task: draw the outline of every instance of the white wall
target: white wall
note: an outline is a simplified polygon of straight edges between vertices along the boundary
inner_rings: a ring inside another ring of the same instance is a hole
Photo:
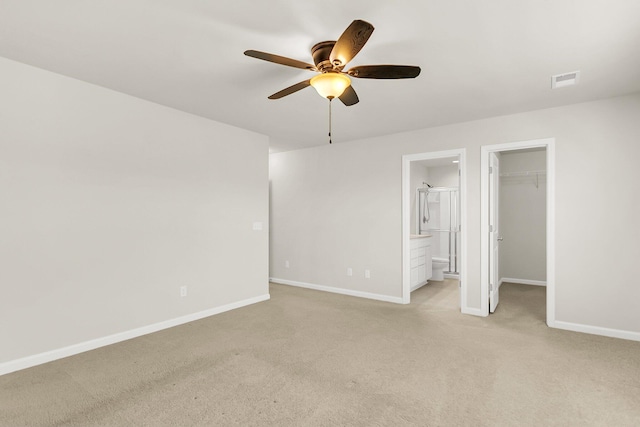
[[[466,307],[480,309],[480,146],[553,137],[556,142],[556,320],[640,333],[640,310],[636,310],[640,295],[635,264],[640,257],[640,227],[635,226],[640,215],[640,205],[634,197],[640,177],[636,163],[640,155],[637,139],[640,134],[640,94],[404,133],[271,155],[272,208],[271,277],[380,294],[397,298],[402,295],[401,224],[401,155],[461,148],[467,148],[468,288]],[[602,248],[615,248],[618,265],[614,270],[601,268]],[[371,279],[362,279],[359,274],[365,267],[372,270]],[[354,267],[354,277],[347,277],[344,268]],[[293,259],[291,269],[284,268],[284,259]],[[598,203],[594,203],[594,194],[598,195]],[[620,200],[628,201],[623,207]]]
[[[459,183],[458,166],[459,165],[455,164],[450,165],[446,166],[429,167],[429,173],[431,181],[430,184],[436,187],[459,187]]]
[[[0,285],[0,370],[10,370],[14,361],[211,309],[268,298],[268,138],[69,78],[0,58]],[[264,231],[251,231],[254,220],[264,222]],[[188,297],[179,297],[179,286],[188,285]]]
[[[502,176],[500,180],[499,213],[500,233],[504,240],[500,243],[500,277],[525,281],[546,282],[546,175],[539,173],[536,182],[536,175],[524,176]],[[500,158],[500,174],[526,171],[546,171],[546,151],[528,151],[522,152],[518,150],[503,152]]]

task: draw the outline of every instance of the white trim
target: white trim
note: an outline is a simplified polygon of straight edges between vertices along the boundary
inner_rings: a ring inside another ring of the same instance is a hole
[[[402,182],[401,186],[402,204],[402,304],[410,304],[410,220],[411,216],[410,207],[410,163],[415,155],[404,155],[402,158]]]
[[[411,197],[410,180],[410,162],[416,161],[452,157],[459,157],[460,183],[459,189],[460,199],[460,226],[461,230],[460,267],[459,275],[460,285],[461,312],[467,314],[477,314],[477,309],[468,307],[467,294],[468,285],[467,270],[467,199],[467,178],[466,149],[454,149],[450,150],[404,155],[402,157],[402,263],[403,267],[402,284],[402,303],[406,304],[410,302],[410,221],[411,216],[410,201]]]
[[[482,317],[486,317],[486,315],[480,310],[482,309],[475,308],[471,308],[467,306],[461,308],[461,313],[463,314],[467,314]]]
[[[481,187],[480,204],[480,220],[481,224],[480,231],[481,235],[480,262],[480,310],[483,316],[488,316],[489,312],[489,303],[488,299],[489,291],[489,241],[488,237],[490,232],[489,227],[489,161],[490,163],[489,152],[485,146],[481,146],[480,183]]]
[[[339,294],[356,297],[400,304],[404,304],[402,298],[360,291],[338,288],[315,284],[276,278],[270,278],[270,282],[285,285],[298,287],[315,290]]]
[[[555,321],[555,138],[543,139],[481,146],[481,210],[480,214],[481,224],[481,251],[480,255],[481,269],[480,281],[481,285],[481,311],[483,316],[487,316],[489,311],[488,300],[489,289],[488,280],[488,262],[489,258],[488,249],[489,245],[488,236],[488,222],[489,172],[489,153],[540,147],[546,148],[547,177],[547,196],[546,229],[547,245],[546,249],[547,267],[546,298],[547,326],[554,327]]]
[[[510,278],[504,277],[506,278],[501,278],[499,282],[499,286],[501,286],[503,282],[513,283],[520,284],[528,285],[541,286],[547,286],[546,281],[535,280],[525,279],[514,278]]]
[[[235,309],[271,299],[269,294],[264,294],[259,296],[179,317],[123,332],[95,339],[34,355],[6,362],[0,364],[0,375],[6,374],[35,366],[95,349],[127,340],[198,320]]]
[[[593,326],[561,321],[555,321],[553,327],[560,329],[571,331],[591,334],[615,338],[617,338],[635,341],[640,341],[640,332],[629,331]]]
[[[547,168],[547,210],[546,214],[547,240],[546,248],[547,256],[547,289],[546,294],[547,306],[546,310],[547,314],[547,326],[554,327],[556,313],[555,298],[556,291],[555,284],[555,222],[555,139],[551,139],[546,146]]]
[[[474,314],[477,309],[468,306],[468,285],[469,279],[467,274],[468,256],[468,224],[467,220],[468,214],[467,183],[467,169],[466,150],[462,149],[459,154],[460,186],[460,227],[461,231],[460,266],[459,276],[460,284],[460,300],[461,312],[467,314]]]

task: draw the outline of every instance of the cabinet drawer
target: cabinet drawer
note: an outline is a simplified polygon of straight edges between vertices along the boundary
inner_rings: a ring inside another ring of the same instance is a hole
[[[431,242],[430,243],[430,238],[419,238],[415,239],[411,239],[410,242],[410,246],[411,250],[413,250],[417,248],[420,248],[430,246]]]
[[[426,254],[426,247],[421,247],[423,248],[417,248],[412,250],[411,253],[411,258],[422,257],[424,257]]]

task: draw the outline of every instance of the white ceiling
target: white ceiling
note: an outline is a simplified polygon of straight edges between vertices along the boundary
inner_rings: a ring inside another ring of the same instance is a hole
[[[318,41],[335,40],[354,19],[366,19],[376,27],[368,43],[350,65],[390,63],[421,66],[423,72],[416,80],[352,80],[361,102],[349,108],[336,101],[333,107],[333,143],[440,125],[597,99],[640,91],[640,0],[326,0],[313,2],[296,0],[0,0],[0,56],[18,61],[215,120],[269,135],[273,151],[277,151],[327,144],[328,104],[311,87],[279,100],[267,100],[268,95],[312,76],[311,72],[261,61],[242,55],[246,49],[256,49],[312,63],[309,50]],[[550,90],[551,75],[581,70],[579,86]]]

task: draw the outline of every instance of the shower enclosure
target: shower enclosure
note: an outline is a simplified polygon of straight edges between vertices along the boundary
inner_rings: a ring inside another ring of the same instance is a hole
[[[460,237],[459,212],[459,192],[457,187],[426,187],[417,189],[416,206],[416,230],[418,234],[432,234],[432,256],[448,260],[448,267],[445,274],[455,277],[459,274],[459,259]]]

